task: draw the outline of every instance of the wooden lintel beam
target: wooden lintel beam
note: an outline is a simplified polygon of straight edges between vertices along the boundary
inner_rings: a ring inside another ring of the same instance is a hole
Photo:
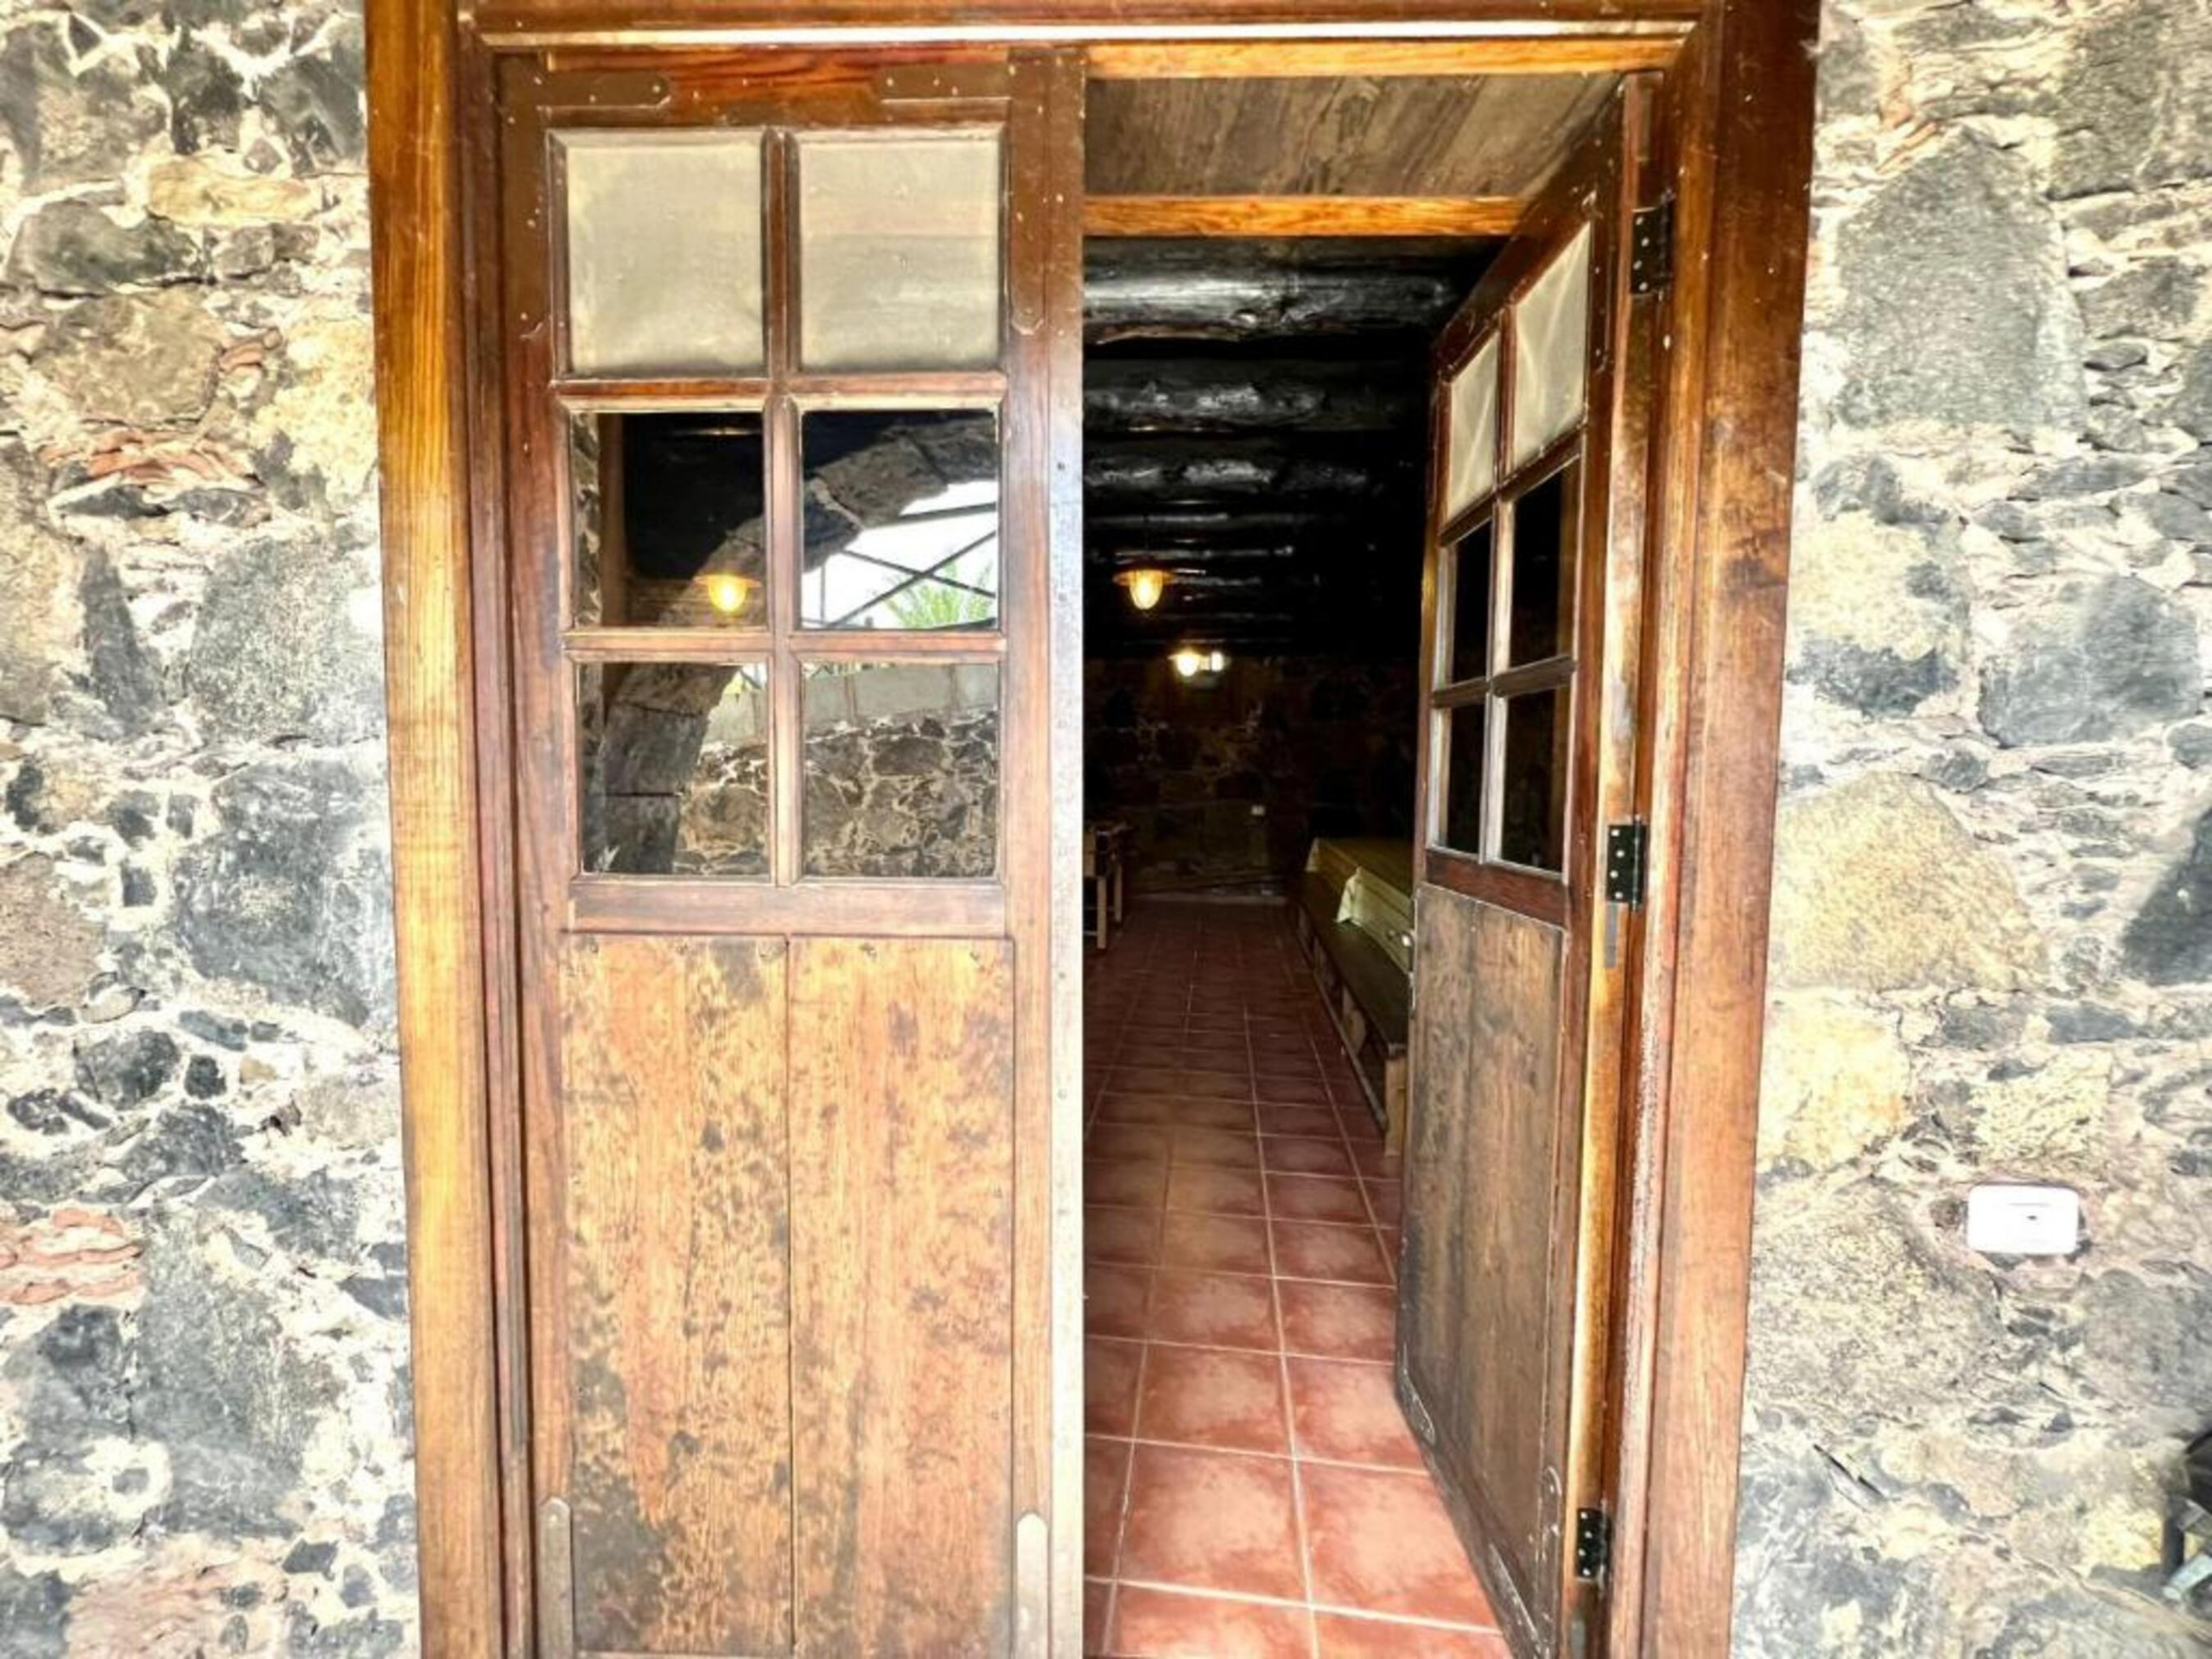
[[[1143,237],[1298,238],[1309,237],[1501,237],[1512,235],[1520,226],[1526,203],[1516,197],[1378,197],[1312,195],[1092,195],[1086,199],[1084,221],[1085,234],[1095,237]]]
[[[1681,49],[1681,29],[1662,26],[1634,31],[1475,35],[1459,38],[1103,41],[1090,45],[1085,60],[1093,79],[1134,79],[1329,76],[1359,77],[1623,73],[1669,67]]]

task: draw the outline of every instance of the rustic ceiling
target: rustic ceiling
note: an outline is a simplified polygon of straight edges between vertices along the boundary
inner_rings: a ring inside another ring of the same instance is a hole
[[[1611,76],[1515,76],[1442,78],[1102,80],[1090,86],[1087,107],[1087,186],[1092,194],[1316,194],[1481,197],[1529,195],[1552,175],[1573,141],[1617,84]]]
[[[1183,643],[1216,644],[1239,652],[1410,653],[1417,645],[1426,482],[1427,351],[1434,336],[1497,249],[1478,242],[1102,238],[1089,245],[1086,287],[1085,497],[1089,650],[1107,656],[1160,652]],[[1175,578],[1156,610],[1139,613],[1113,582],[1116,571],[1145,563],[1166,568]]]

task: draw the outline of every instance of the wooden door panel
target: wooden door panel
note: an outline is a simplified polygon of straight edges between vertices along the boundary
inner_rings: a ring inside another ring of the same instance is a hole
[[[1552,925],[1439,887],[1422,893],[1415,950],[1422,976],[1412,1033],[1413,1073],[1422,1080],[1421,1108],[1410,1124],[1402,1295],[1408,1311],[1402,1363],[1434,1428],[1434,1452],[1452,1472],[1445,1491],[1488,1511],[1465,1518],[1509,1548],[1495,1558],[1510,1569],[1524,1605],[1533,1600],[1555,1564],[1560,1521],[1553,1414],[1554,1204],[1560,1153],[1558,1019],[1565,936]]]
[[[575,936],[563,942],[561,1048],[568,1154],[566,1233],[572,1472],[569,1491],[575,1628],[581,1648],[641,1653],[757,1655],[791,1649],[791,1409],[785,1049],[786,954],[783,942]]]
[[[814,1655],[962,1656],[1006,1652],[1011,1624],[1014,1300],[1014,948],[1008,941],[810,939],[794,942],[790,1019],[795,1492],[800,1651]]]

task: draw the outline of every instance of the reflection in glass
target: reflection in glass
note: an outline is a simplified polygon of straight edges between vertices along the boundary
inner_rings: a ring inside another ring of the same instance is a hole
[[[999,669],[994,664],[811,664],[804,676],[803,872],[808,876],[987,878],[995,871],[1000,766]]]
[[[1486,704],[1479,701],[1452,709],[1446,712],[1446,753],[1442,821],[1436,830],[1438,844],[1470,855],[1479,855],[1481,849],[1481,811],[1485,775],[1484,741]]]
[[[1565,692],[1554,690],[1507,699],[1501,703],[1503,721],[1498,855],[1503,861],[1551,872],[1563,871],[1568,761]]]
[[[1001,358],[1001,222],[1003,187],[998,132],[909,132],[804,137],[799,143],[800,353],[803,367],[813,371],[960,370],[993,367]]]
[[[1000,464],[995,416],[988,410],[817,413],[804,419],[804,524],[801,601],[802,626],[817,628],[985,629],[997,622],[1000,576],[999,509]]]
[[[764,461],[761,417],[755,412],[578,414],[571,421],[571,480],[576,569],[575,605],[578,626],[762,628],[766,621]]]
[[[1452,614],[1447,684],[1483,677],[1488,670],[1491,608],[1491,575],[1493,524],[1486,521],[1463,538],[1453,551],[1451,578]]]
[[[577,669],[577,713],[580,753],[582,867],[588,873],[759,877],[769,873],[768,696],[766,666],[661,663],[582,664]]]
[[[765,361],[762,325],[761,138],[760,133],[605,131],[568,132],[559,136],[565,179],[569,353],[575,373],[597,376],[758,372]]]
[[[1499,340],[1493,334],[1450,381],[1446,416],[1446,480],[1443,515],[1447,521],[1489,494],[1497,481],[1497,458]]]
[[[1567,653],[1572,650],[1573,594],[1577,567],[1573,490],[1579,469],[1569,466],[1529,489],[1515,502],[1512,515],[1509,646],[1510,664],[1519,665]]]

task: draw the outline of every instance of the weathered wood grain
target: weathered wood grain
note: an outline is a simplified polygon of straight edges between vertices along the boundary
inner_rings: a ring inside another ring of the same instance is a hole
[[[1471,1497],[1494,1561],[1510,1567],[1530,1618],[1549,1629],[1548,1570],[1558,1550],[1556,1484],[1548,1509],[1543,1495],[1563,1456],[1561,1411],[1554,1383],[1558,1352],[1559,1175],[1563,1138],[1574,1131],[1569,1104],[1578,1093],[1561,1090],[1560,1013],[1566,936],[1545,923],[1432,886],[1420,895],[1416,962],[1421,965],[1410,1055],[1420,1092],[1408,1136],[1401,1334],[1405,1370],[1438,1430],[1433,1449],[1446,1476],[1446,1491]]]
[[[1306,194],[1091,194],[1085,203],[1085,231],[1093,237],[1495,237],[1510,235],[1519,223],[1524,206],[1517,197]]]
[[[395,925],[408,1206],[410,1305],[421,1560],[422,1637],[429,1650],[464,1659],[493,1659],[511,1637],[501,1595],[503,1533],[487,1052],[471,641],[468,438],[462,375],[465,340],[457,30],[453,10],[438,0],[391,0],[373,9],[367,33],[368,162],[375,204],[372,239]]]
[[[822,940],[793,944],[790,1010],[795,1516],[800,1650],[810,1655],[1001,1655],[1011,1641],[1014,1514],[1012,1502],[1014,950],[1007,942]]]
[[[570,1493],[576,1630],[585,1649],[760,1655],[791,1650],[791,1491],[785,1077],[786,947],[779,941],[570,937],[562,947],[563,1075],[569,1160],[566,1219],[573,1459]]]
[[[1089,97],[1087,186],[1092,196],[1279,196],[1521,198],[1544,185],[1612,87],[1609,76],[1570,75],[1389,77],[1315,76],[1101,81]]]

